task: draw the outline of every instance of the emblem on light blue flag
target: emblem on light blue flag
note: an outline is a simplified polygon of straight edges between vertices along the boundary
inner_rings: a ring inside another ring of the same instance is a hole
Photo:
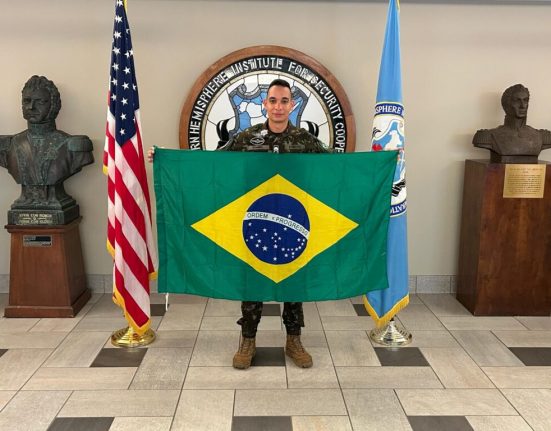
[[[398,103],[391,103],[383,102],[376,105],[373,125],[372,142],[372,147],[373,151],[377,151],[400,150],[398,154],[398,159],[393,184],[391,203],[391,217],[397,216],[405,212],[407,207],[406,202],[405,167],[404,152],[403,153],[405,139],[404,136],[404,122],[403,115],[404,109],[402,105]]]

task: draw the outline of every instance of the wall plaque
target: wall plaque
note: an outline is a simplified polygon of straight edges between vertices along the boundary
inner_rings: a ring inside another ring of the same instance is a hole
[[[541,199],[544,195],[546,168],[546,164],[507,164],[505,167],[503,194],[503,198],[534,198]]]
[[[286,47],[266,45],[246,48],[233,52],[222,58],[208,68],[197,80],[188,95],[181,113],[180,126],[180,148],[213,150],[223,145],[240,132],[251,126],[264,122],[266,118],[262,102],[266,95],[269,83],[276,78],[285,79],[290,83],[295,104],[294,108],[289,118],[293,125],[304,128],[317,137],[336,152],[353,152],[355,147],[355,125],[349,101],[342,87],[335,77],[319,62],[303,53]]]

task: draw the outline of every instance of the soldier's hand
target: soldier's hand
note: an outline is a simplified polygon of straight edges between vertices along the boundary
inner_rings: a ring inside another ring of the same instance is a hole
[[[152,163],[154,161],[155,147],[150,147],[147,153],[147,159],[149,163]]]

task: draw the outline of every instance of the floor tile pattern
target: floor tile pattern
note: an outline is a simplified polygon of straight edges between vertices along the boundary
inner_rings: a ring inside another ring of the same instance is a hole
[[[239,345],[240,302],[170,294],[168,310],[165,295],[152,294],[152,326],[158,339],[147,347],[125,350],[110,345],[111,332],[124,326],[126,322],[108,294],[96,294],[74,319],[0,318],[0,429],[12,431],[127,431],[131,430],[150,431],[208,430],[219,431],[361,431],[365,430],[450,431],[551,431],[551,317],[532,316],[474,317],[450,294],[422,294],[410,296],[410,304],[395,319],[413,333],[413,343],[402,348],[388,348],[372,342],[368,333],[375,326],[363,307],[362,298],[304,304],[305,320],[302,341],[315,360],[311,369],[298,369],[284,353],[285,331],[281,321],[282,304],[266,302],[257,337],[257,352],[250,370],[236,370],[231,367],[232,358]],[[1,315],[8,295],[0,294]]]

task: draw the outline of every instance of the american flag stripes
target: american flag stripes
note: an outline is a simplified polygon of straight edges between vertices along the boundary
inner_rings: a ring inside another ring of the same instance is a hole
[[[112,49],[105,146],[103,160],[105,173],[108,177],[108,214],[107,247],[114,259],[113,278],[113,301],[121,307],[130,326],[140,335],[146,332],[150,325],[149,279],[156,277],[157,257],[151,229],[151,209],[141,136],[138,90],[135,75],[131,37],[126,12],[126,2],[116,0]]]

